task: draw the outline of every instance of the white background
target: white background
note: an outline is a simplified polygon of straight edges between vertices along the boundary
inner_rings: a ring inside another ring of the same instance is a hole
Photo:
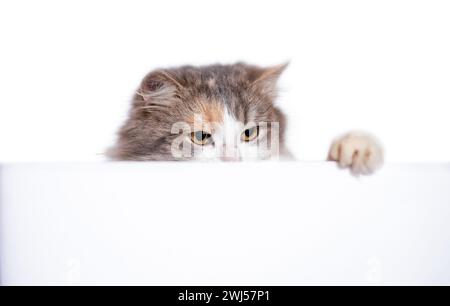
[[[113,164],[67,163],[2,166],[0,218],[0,282],[4,285],[122,284],[195,285],[369,285],[450,285],[450,165],[388,165],[376,175],[358,180],[328,163],[267,163],[246,163],[219,164],[204,166],[197,163],[127,163]],[[202,193],[196,193],[200,181]]]
[[[131,96],[144,75],[153,68],[189,64],[232,63],[239,60],[262,65],[271,65],[290,61],[291,65],[281,80],[282,95],[279,102],[288,114],[290,121],[289,141],[292,151],[302,160],[323,160],[333,137],[352,128],[364,129],[375,133],[384,143],[388,161],[450,161],[450,129],[449,114],[450,92],[450,1],[360,1],[180,1],[49,1],[1,0],[0,6],[0,161],[66,161],[96,160],[113,141],[115,132],[125,117]]]

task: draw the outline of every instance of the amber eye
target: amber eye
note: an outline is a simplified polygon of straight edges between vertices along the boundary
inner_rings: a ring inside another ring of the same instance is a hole
[[[255,139],[259,136],[259,127],[257,126],[250,128],[246,130],[243,132],[241,137],[243,141],[248,142],[249,142]]]
[[[209,143],[211,139],[211,134],[207,133],[203,131],[197,131],[191,133],[191,141],[199,145],[205,145]]]

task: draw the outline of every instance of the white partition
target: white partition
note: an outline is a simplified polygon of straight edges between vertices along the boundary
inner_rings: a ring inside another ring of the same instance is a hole
[[[2,284],[147,284],[170,285],[289,285],[312,284],[450,284],[450,164],[388,164],[374,176],[357,178],[329,163],[319,163],[137,163],[69,164],[13,164],[1,166],[1,190],[0,275]]]

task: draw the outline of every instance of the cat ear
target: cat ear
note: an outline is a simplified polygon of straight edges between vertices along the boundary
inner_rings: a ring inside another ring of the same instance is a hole
[[[142,82],[140,87],[137,92],[137,95],[141,97],[146,102],[150,102],[151,104],[164,105],[168,103],[175,98],[180,89],[183,87],[176,79],[171,73],[165,70],[158,70],[152,72],[145,77]]]
[[[280,77],[287,67],[288,67],[289,63],[284,64],[280,65],[257,70],[259,71],[254,71],[252,76],[253,78],[252,82],[252,86],[258,88],[262,93],[267,95],[276,96],[277,90],[277,84]]]

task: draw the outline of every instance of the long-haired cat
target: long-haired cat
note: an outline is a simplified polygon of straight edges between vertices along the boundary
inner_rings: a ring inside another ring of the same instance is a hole
[[[119,132],[117,144],[109,152],[109,156],[115,160],[146,161],[165,160],[169,161],[180,160],[243,161],[251,160],[284,159],[292,158],[285,145],[285,135],[286,122],[284,114],[274,103],[277,95],[277,81],[287,65],[265,68],[239,63],[232,65],[216,65],[200,67],[187,66],[178,68],[156,70],[146,76],[135,94],[129,118]],[[350,168],[355,174],[364,174],[371,173],[382,165],[383,155],[381,147],[375,139],[367,134],[359,132],[351,132],[339,138],[333,143],[329,152],[329,159],[338,162],[340,166]]]

